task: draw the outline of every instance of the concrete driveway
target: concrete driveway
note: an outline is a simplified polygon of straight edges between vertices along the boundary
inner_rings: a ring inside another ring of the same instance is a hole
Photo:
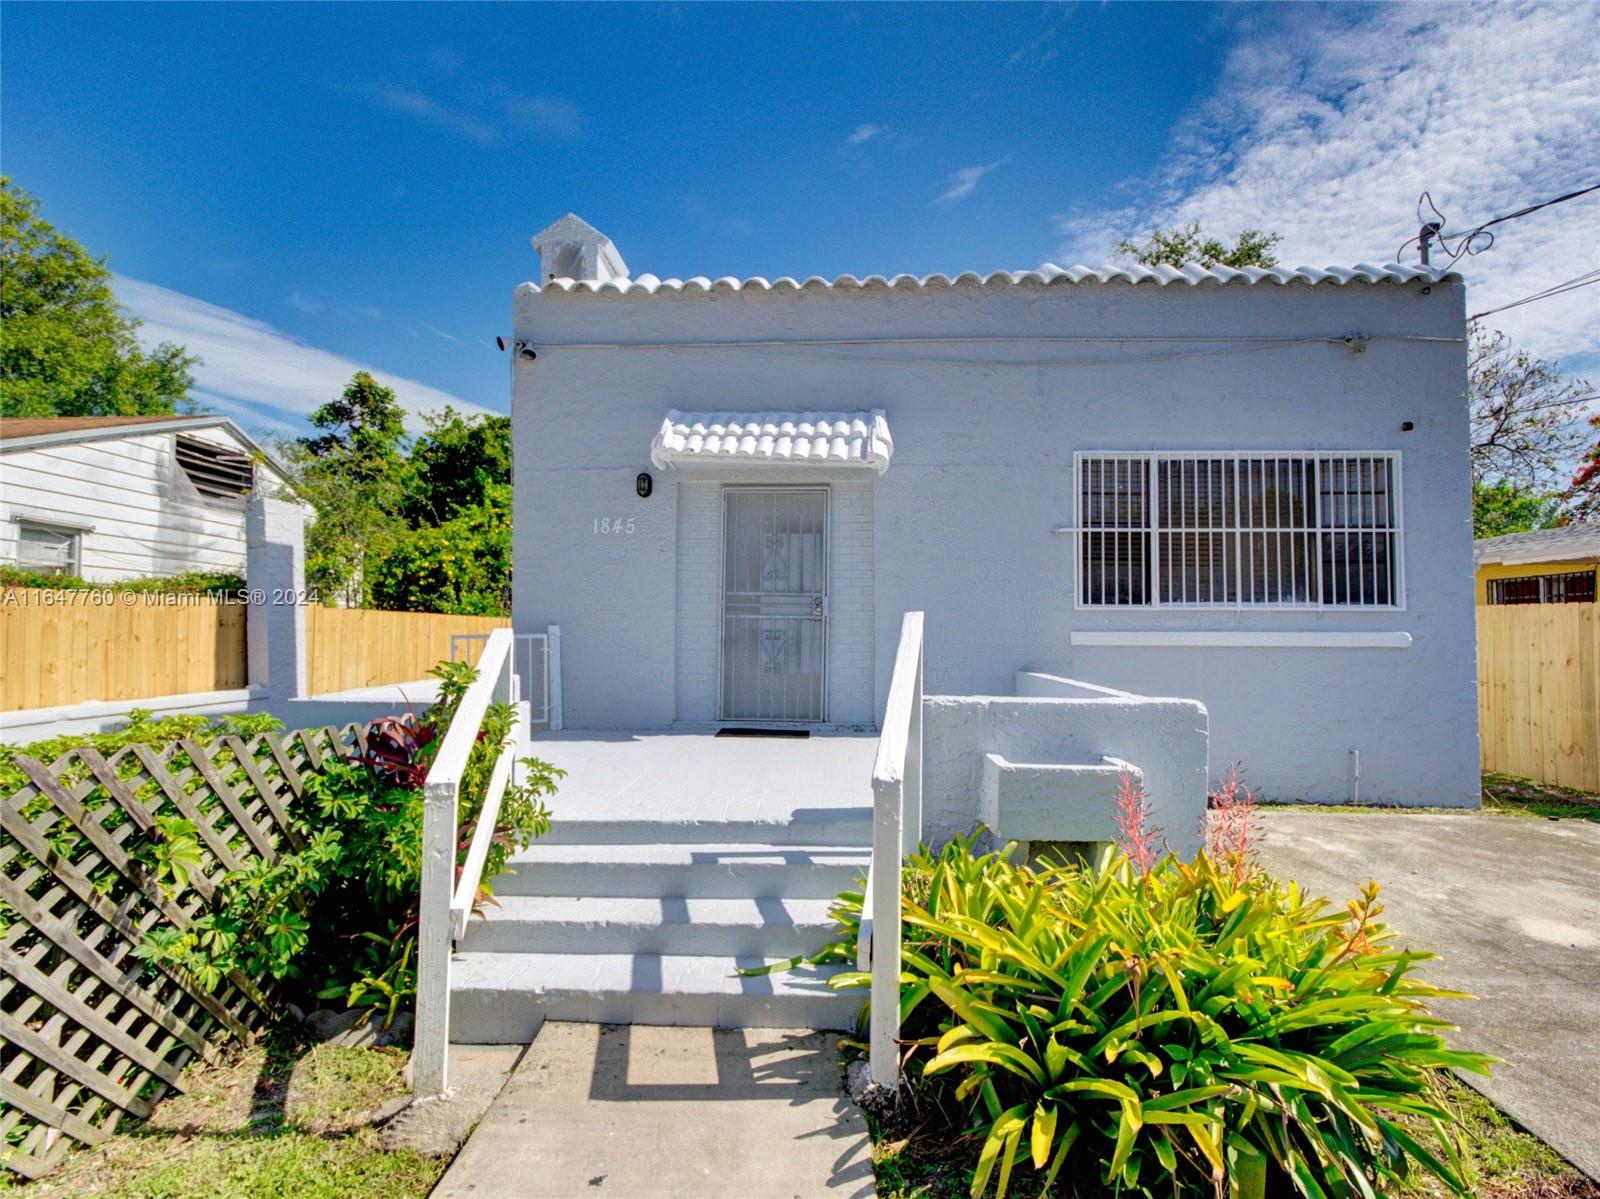
[[[1600,824],[1572,820],[1552,821],[1488,813],[1438,814],[1352,813],[1272,808],[1262,813],[1265,830],[1261,858],[1269,869],[1343,905],[1370,878],[1381,883],[1386,921],[1400,933],[1399,942],[1441,955],[1421,969],[1432,982],[1475,994],[1479,1000],[1441,1003],[1438,1012],[1462,1026],[1454,1043],[1503,1058],[1490,1080],[1471,1080],[1504,1110],[1591,1176],[1600,1180],[1600,881]]]

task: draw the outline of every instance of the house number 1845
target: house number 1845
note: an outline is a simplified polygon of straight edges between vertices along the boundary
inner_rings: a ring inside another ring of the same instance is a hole
[[[593,533],[597,535],[632,535],[635,531],[635,518],[606,518],[595,518],[593,522]]]

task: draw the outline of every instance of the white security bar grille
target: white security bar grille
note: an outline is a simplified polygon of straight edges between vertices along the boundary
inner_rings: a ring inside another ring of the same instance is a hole
[[[1244,454],[1079,454],[1079,604],[1086,606],[1398,608],[1402,601],[1399,455],[1272,452]]]

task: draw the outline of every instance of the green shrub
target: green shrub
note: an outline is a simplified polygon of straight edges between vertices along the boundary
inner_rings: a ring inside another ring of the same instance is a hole
[[[442,663],[432,672],[441,678],[440,700],[428,710],[423,728],[403,724],[405,756],[331,761],[306,778],[306,799],[290,813],[303,846],[280,854],[275,863],[257,858],[224,877],[213,906],[185,931],[161,927],[148,934],[138,953],[148,961],[179,965],[212,988],[235,968],[256,979],[300,980],[319,997],[379,1009],[389,1023],[415,994],[415,955],[421,868],[422,782],[475,670],[466,663]],[[479,902],[492,902],[491,878],[504,870],[507,857],[549,829],[549,815],[543,802],[564,772],[529,757],[503,796],[479,894]],[[491,704],[463,774],[458,825],[459,860],[464,857],[479,818],[493,764],[515,717],[511,705]],[[380,730],[400,723],[380,721],[369,728],[369,746]]]
[[[1437,1072],[1452,1067],[1487,1073],[1490,1058],[1449,1048],[1426,1002],[1454,995],[1417,979],[1412,968],[1432,955],[1392,949],[1373,883],[1341,912],[1255,869],[1201,855],[1191,864],[1167,855],[1142,870],[1116,849],[1092,867],[1018,865],[959,840],[908,863],[903,896],[902,1033],[913,1100],[946,1113],[982,1140],[970,1193],[1005,1195],[1019,1161],[1037,1172],[1044,1192],[1065,1168],[1070,1179],[1096,1178],[1113,1192],[1158,1197],[1297,1193],[1310,1199],[1375,1195],[1394,1188],[1415,1162],[1464,1195],[1451,1116],[1437,1089]],[[859,922],[862,897],[847,894],[838,905],[848,931]],[[824,954],[853,957],[853,932]],[[853,972],[835,977],[835,986],[864,985],[869,976]]]
[[[246,589],[246,581],[238,575],[212,572],[187,572],[173,576],[126,579],[111,583],[88,581],[79,576],[40,573],[8,565],[0,565],[0,587],[21,587],[60,590],[109,590],[172,594],[208,594],[216,596],[235,596]]]

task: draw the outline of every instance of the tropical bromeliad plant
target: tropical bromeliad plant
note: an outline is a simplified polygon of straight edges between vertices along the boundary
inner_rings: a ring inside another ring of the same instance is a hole
[[[1169,855],[1141,862],[1110,848],[1094,866],[1018,864],[1001,852],[975,853],[970,837],[908,862],[903,900],[902,1035],[913,1100],[949,1113],[981,1140],[970,1193],[1005,1195],[1019,1162],[1032,1166],[1043,1194],[1061,1177],[1097,1181],[1116,1193],[1147,1196],[1298,1195],[1311,1199],[1384,1194],[1419,1164],[1457,1194],[1466,1194],[1451,1113],[1439,1094],[1436,1073],[1450,1067],[1486,1073],[1490,1058],[1449,1048],[1442,1033],[1453,1026],[1428,1012],[1429,1001],[1456,996],[1418,979],[1413,968],[1432,955],[1393,948],[1374,883],[1341,911],[1248,865],[1202,853],[1191,864]],[[859,923],[860,896],[848,894],[837,907],[848,931]],[[843,960],[853,954],[854,931],[824,952]],[[868,975],[847,972],[834,985],[865,985]]]

